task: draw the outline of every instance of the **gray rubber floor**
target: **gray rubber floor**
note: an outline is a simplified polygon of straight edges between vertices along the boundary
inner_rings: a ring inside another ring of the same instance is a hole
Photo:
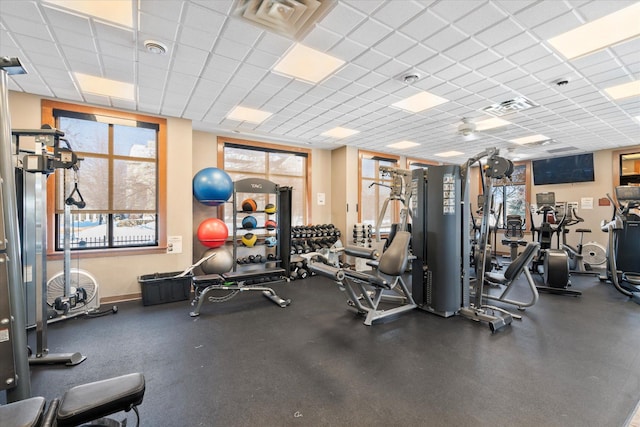
[[[273,286],[283,296],[293,299],[290,307],[280,308],[260,294],[246,292],[223,304],[205,303],[200,318],[191,318],[189,301],[145,307],[139,302],[119,304],[119,314],[93,319],[76,319],[49,326],[49,345],[52,352],[82,352],[88,359],[76,367],[32,367],[32,394],[54,398],[73,385],[136,371],[143,372],[148,385],[141,409],[142,426],[581,426],[623,426],[640,400],[640,306],[627,301],[611,287],[592,277],[574,277],[572,287],[583,291],[581,298],[542,294],[539,303],[525,312],[523,320],[494,335],[487,326],[458,317],[446,319],[416,310],[388,322],[368,327],[346,307],[346,296],[328,279],[318,277]]]

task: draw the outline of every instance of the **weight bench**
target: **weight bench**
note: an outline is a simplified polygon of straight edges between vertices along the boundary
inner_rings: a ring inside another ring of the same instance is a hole
[[[145,391],[145,380],[143,375],[139,373],[133,373],[108,379],[76,386],[67,391],[61,399],[54,399],[50,404],[45,414],[44,410],[46,401],[43,397],[35,397],[0,406],[0,426],[5,427],[48,427],[97,426],[126,426],[126,419],[121,423],[107,416],[123,411],[128,412],[132,409],[136,414],[138,427],[140,419],[137,407],[142,403]]]
[[[191,304],[196,306],[195,310],[189,313],[191,317],[196,317],[200,315],[200,310],[205,298],[212,302],[224,302],[229,300],[241,292],[248,291],[261,291],[264,296],[268,298],[280,307],[286,307],[291,304],[291,299],[284,299],[277,295],[275,291],[270,287],[254,284],[256,281],[260,283],[280,281],[284,281],[285,270],[281,268],[267,268],[254,271],[242,271],[223,273],[222,275],[216,274],[212,274],[200,276],[194,276],[192,281],[195,292],[195,297]],[[227,293],[223,296],[211,296],[207,297],[207,294],[214,291],[226,291]]]
[[[409,290],[402,277],[408,265],[411,234],[405,231],[398,231],[388,248],[383,252],[378,261],[377,268],[370,273],[365,273],[352,270],[339,268],[316,262],[309,265],[310,269],[317,274],[330,278],[335,281],[347,292],[349,299],[348,303],[357,309],[358,313],[367,315],[363,324],[370,326],[375,321],[397,315],[413,309],[417,306]],[[350,252],[351,247],[347,247],[344,252],[349,255],[364,256],[363,248],[354,248],[354,252]],[[399,304],[391,309],[382,309],[379,304],[384,301]],[[377,252],[369,250],[371,257]]]
[[[522,253],[513,260],[503,274],[491,272],[485,272],[484,281],[491,286],[505,286],[505,288],[499,296],[484,293],[483,297],[489,299],[517,306],[518,310],[524,310],[524,308],[532,306],[538,301],[539,295],[533,278],[528,267],[536,254],[540,245],[538,242],[529,242]],[[516,281],[522,274],[524,274],[533,298],[528,302],[524,302],[507,299],[506,296],[513,286]],[[521,319],[521,316],[509,313],[516,319]]]

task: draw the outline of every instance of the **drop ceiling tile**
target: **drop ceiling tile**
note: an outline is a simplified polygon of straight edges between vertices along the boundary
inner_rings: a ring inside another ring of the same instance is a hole
[[[396,57],[400,54],[404,52],[416,44],[414,40],[397,32],[393,32],[389,36],[375,45],[373,49],[382,53],[390,57]]]
[[[516,21],[530,28],[534,27],[555,18],[555,17],[563,14],[569,12],[569,7],[564,2],[550,1],[545,2],[541,2],[533,4],[528,8],[515,13],[515,17]]]
[[[543,70],[562,64],[562,61],[558,57],[551,55],[546,56],[526,64],[521,66],[523,69],[533,74],[535,74]]]
[[[473,35],[488,28],[493,26],[504,19],[507,15],[493,4],[489,2],[479,7],[457,21],[455,22],[455,26],[468,35]],[[454,2],[453,5],[458,6],[463,6],[458,2]],[[473,2],[477,5],[478,2]]]
[[[214,48],[214,52],[219,55],[232,59],[240,61],[244,59],[248,55],[251,50],[251,47],[244,44],[238,43],[232,40],[224,38],[219,38]]]
[[[561,15],[533,28],[532,32],[542,40],[546,40],[573,29],[583,24],[573,12],[568,12]]]
[[[444,56],[439,54],[419,64],[419,67],[422,69],[428,70],[429,74],[435,74],[451,66],[456,62]],[[464,65],[468,65],[466,61]]]
[[[457,61],[461,61],[465,59],[476,55],[486,49],[483,45],[472,39],[467,39],[460,43],[445,51],[444,54],[449,57]]]
[[[408,69],[412,67],[408,64],[396,60],[392,60],[376,68],[376,72],[380,74],[389,78],[393,78],[393,77],[401,74],[408,70]]]
[[[348,39],[365,46],[372,46],[391,33],[393,29],[374,20],[370,19],[366,20],[348,35]]]
[[[87,33],[81,36],[76,32],[72,32],[58,27],[54,29],[54,33],[56,38],[58,42],[64,45],[85,50],[95,51],[96,47],[90,31],[87,24]]]
[[[190,27],[186,27],[182,26],[177,39],[179,44],[190,46],[196,48],[207,50],[211,50],[219,34]]]
[[[516,36],[509,38],[501,43],[493,46],[493,50],[504,57],[509,57],[515,53],[523,50],[539,42],[533,37],[529,33],[524,32]]]
[[[4,19],[3,22],[6,28],[17,35],[25,35],[37,39],[48,41],[53,41],[50,33],[45,25],[34,25],[33,21],[31,21],[16,17],[12,17],[11,19]]]
[[[487,50],[482,52],[481,52],[474,56],[466,59],[463,62],[463,64],[473,70],[477,70],[480,68],[492,63],[499,61],[502,57],[491,51]]]
[[[371,70],[374,70],[381,65],[390,60],[389,57],[378,52],[371,50],[367,50],[353,60],[353,63],[361,66]]]
[[[347,34],[367,19],[367,15],[343,2],[336,2],[335,6],[319,23],[319,25],[335,33],[342,34]]]
[[[426,38],[445,28],[449,23],[436,16],[428,10],[425,11],[402,26],[398,30],[412,38],[418,41],[422,41]]]
[[[369,88],[373,88],[384,82],[388,80],[388,77],[380,74],[376,72],[370,72],[362,76],[357,79],[357,82]]]
[[[209,54],[208,52],[185,45],[176,45],[175,50],[173,64],[173,71],[194,76],[198,76],[200,75]]]
[[[403,24],[417,15],[424,10],[428,6],[422,2],[412,2],[406,1],[399,7],[397,3],[391,2],[385,2],[372,16],[377,19],[394,28],[399,28]]]
[[[339,34],[322,27],[320,25],[316,25],[309,34],[308,33],[302,42],[303,46],[304,45],[323,52],[328,50],[336,44],[343,36]]]
[[[134,32],[133,31],[98,22],[94,22],[93,25],[96,37],[99,43],[105,42],[109,42],[115,45],[120,45],[129,46],[133,45],[135,38]],[[160,41],[166,41],[165,39]]]
[[[597,19],[626,7],[637,2],[632,0],[617,0],[615,1],[592,1],[580,6],[579,9],[580,14],[584,16],[587,22]]]
[[[453,65],[445,69],[438,72],[436,76],[446,80],[451,81],[456,78],[464,75],[471,72],[470,69],[458,63],[454,63]]]
[[[501,74],[506,72],[514,68],[514,64],[505,59],[502,59],[482,67],[477,70],[480,74],[487,76],[492,77],[496,76],[497,80]]]
[[[178,27],[178,23],[177,21],[165,19],[144,13],[140,13],[139,16],[140,26],[139,30],[154,37],[165,37],[174,40]]]
[[[546,56],[550,54],[549,50],[541,45],[533,45],[519,51],[519,52],[509,55],[509,60],[518,65],[526,64],[538,59]]]
[[[5,20],[11,20],[17,17],[18,18],[26,19],[35,22],[40,22],[42,18],[40,11],[35,2],[17,1],[5,1],[0,2],[0,11],[4,17],[10,16],[12,18],[8,18]]]
[[[160,96],[167,80],[167,71],[149,65],[139,64],[138,67],[138,82],[139,80],[138,88],[143,88],[146,90],[155,90]]]
[[[265,32],[262,38],[260,39],[255,47],[256,48],[280,57],[294,44],[292,41],[282,36],[268,32]]]
[[[416,44],[404,52],[396,56],[398,60],[405,63],[412,64],[418,64],[425,61],[430,58],[438,54],[435,50],[431,49],[426,46],[422,44]]]
[[[588,55],[576,59],[571,61],[571,64],[579,70],[604,62],[609,62],[614,60],[613,56],[609,50],[603,50],[598,52]]]
[[[144,1],[138,3],[140,11],[144,12],[144,13],[160,17],[165,19],[172,20],[180,16],[182,9],[189,3],[178,1],[165,1],[161,2],[151,1]]]
[[[344,39],[330,49],[329,54],[345,61],[350,61],[355,58],[359,56],[367,50],[366,46],[355,42],[349,39]]]
[[[430,48],[436,50],[440,52],[444,51],[453,46],[463,41],[467,36],[463,33],[454,27],[447,27],[436,33],[427,39],[423,42]]]

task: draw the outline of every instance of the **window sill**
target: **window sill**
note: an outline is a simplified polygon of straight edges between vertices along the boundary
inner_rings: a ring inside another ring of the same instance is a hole
[[[167,250],[166,246],[160,246],[156,247],[127,248],[107,249],[97,249],[93,250],[71,251],[71,257],[75,259],[97,258],[136,255],[164,254]],[[61,251],[57,251],[55,252],[50,252],[46,255],[48,260],[62,260],[65,254]]]

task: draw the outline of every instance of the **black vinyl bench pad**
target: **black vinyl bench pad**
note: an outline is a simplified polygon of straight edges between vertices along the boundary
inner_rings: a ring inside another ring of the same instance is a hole
[[[43,397],[34,397],[0,406],[0,426],[5,427],[35,427],[40,426],[44,412],[44,409],[46,402]]]
[[[145,380],[143,375],[138,372],[113,378],[81,385],[74,387],[66,392],[58,409],[57,422],[59,427],[75,426],[122,411],[128,411],[142,402],[145,390]]]

